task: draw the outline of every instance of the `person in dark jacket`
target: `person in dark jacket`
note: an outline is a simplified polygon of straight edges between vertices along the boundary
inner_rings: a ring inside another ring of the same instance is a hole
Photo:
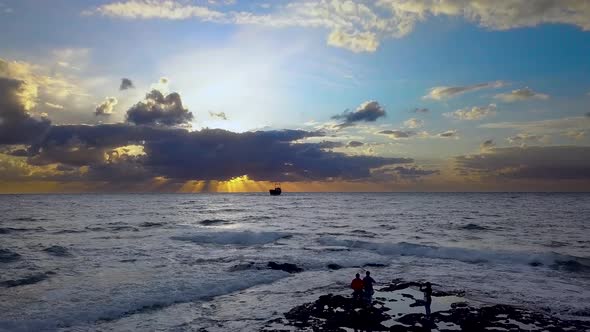
[[[432,293],[431,283],[426,281],[424,289],[422,285],[421,284],[420,289],[424,294],[424,300],[425,306],[426,316],[429,317],[431,313]]]
[[[375,281],[370,275],[370,271],[366,271],[366,275],[363,279],[364,291],[365,299],[370,305],[372,302],[372,296],[374,293],[373,285]]]

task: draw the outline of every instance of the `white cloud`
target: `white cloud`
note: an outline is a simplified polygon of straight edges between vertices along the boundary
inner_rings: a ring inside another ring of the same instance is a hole
[[[443,114],[444,116],[461,120],[479,120],[489,116],[495,114],[496,108],[496,104],[489,104],[491,105],[481,107],[477,106],[470,108],[466,108],[457,110],[453,112],[445,113]]]
[[[498,129],[512,129],[532,134],[561,134],[571,130],[587,130],[590,126],[590,117],[579,116],[577,117],[567,117],[559,119],[555,119],[521,122],[509,122],[489,123],[480,125],[479,128]]]
[[[340,30],[334,30],[328,35],[327,45],[345,48],[357,53],[360,52],[372,52],[376,51],[379,45],[379,42],[375,33],[370,32],[366,32],[348,33],[344,31]]]
[[[537,1],[507,0],[498,1],[484,0],[383,0],[356,2],[349,0],[316,0],[296,1],[274,6],[271,12],[259,13],[244,11],[221,11],[177,0],[124,0],[102,5],[94,9],[85,11],[84,14],[93,14],[130,19],[163,19],[180,20],[192,18],[207,22],[213,22],[225,24],[243,24],[273,27],[296,27],[321,28],[329,30],[327,41],[329,45],[346,48],[356,52],[374,52],[382,39],[403,37],[412,31],[417,22],[425,20],[430,16],[459,16],[487,28],[498,30],[527,26],[534,26],[544,23],[559,23],[575,25],[586,30],[590,30],[590,8],[587,4],[587,0],[551,0]],[[215,6],[219,1],[214,1]]]
[[[50,108],[57,109],[64,109],[64,106],[62,105],[51,103],[49,102],[45,102],[45,105]]]
[[[568,24],[577,26],[585,30],[590,30],[590,7],[587,0],[545,0],[541,1],[505,0],[378,0],[379,5],[389,9],[393,17],[398,17],[400,25],[406,25],[408,30],[412,29],[416,22],[425,20],[429,16],[459,16],[476,23],[483,27],[495,30],[505,30],[513,28],[538,26],[545,23]]]
[[[499,99],[505,102],[510,102],[521,101],[531,99],[536,99],[545,100],[550,97],[546,94],[538,93],[527,87],[515,90],[508,93],[504,93],[494,96],[494,98]]]
[[[410,118],[404,122],[404,126],[407,128],[409,128],[413,129],[422,127],[424,123],[424,121],[419,119],[414,118]]]
[[[508,136],[507,141],[511,144],[522,146],[526,146],[530,143],[547,143],[550,138],[548,135],[535,135],[527,133],[521,133],[514,136],[509,137]]]
[[[98,105],[97,106],[95,110],[95,115],[98,116],[108,116],[112,114],[113,112],[114,106],[118,104],[118,102],[117,98],[113,97],[107,97],[103,102]]]
[[[492,82],[488,82],[465,86],[437,86],[430,89],[427,95],[423,96],[423,99],[443,100],[457,96],[467,92],[477,91],[478,90],[490,88],[500,88],[506,85],[506,83],[502,81],[496,81]]]

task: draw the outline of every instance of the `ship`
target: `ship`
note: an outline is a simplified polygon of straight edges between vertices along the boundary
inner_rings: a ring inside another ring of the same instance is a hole
[[[275,183],[274,187],[276,188],[272,189],[269,189],[269,192],[271,196],[276,196],[281,195],[282,191],[280,187],[280,183]]]

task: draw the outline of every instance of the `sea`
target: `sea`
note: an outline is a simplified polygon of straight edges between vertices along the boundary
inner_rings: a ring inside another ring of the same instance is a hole
[[[379,286],[388,284],[394,279],[429,281],[438,287],[465,291],[465,297],[475,301],[516,305],[567,318],[590,320],[590,193],[293,193],[287,192],[274,198],[264,193],[228,194],[109,194],[43,195],[0,195],[0,331],[257,331],[270,320],[278,318],[295,306],[312,301],[326,293],[347,294],[354,274],[369,270]],[[303,272],[293,273],[267,268],[269,262],[296,264]]]

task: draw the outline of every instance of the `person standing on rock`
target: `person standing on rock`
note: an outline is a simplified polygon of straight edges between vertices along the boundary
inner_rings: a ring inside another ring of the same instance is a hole
[[[426,281],[424,289],[422,285],[420,285],[420,291],[424,292],[424,297],[426,316],[429,317],[431,313],[432,292],[431,283]]]
[[[370,305],[372,302],[372,296],[374,293],[373,285],[375,281],[370,275],[370,271],[366,271],[366,275],[363,279],[364,291],[365,299]]]
[[[353,290],[353,297],[355,300],[359,300],[362,298],[364,285],[363,281],[360,277],[360,273],[356,273],[356,277],[351,283],[351,287]]]

